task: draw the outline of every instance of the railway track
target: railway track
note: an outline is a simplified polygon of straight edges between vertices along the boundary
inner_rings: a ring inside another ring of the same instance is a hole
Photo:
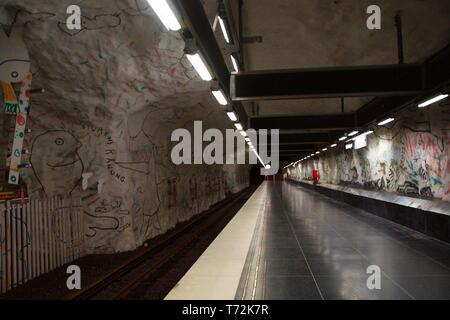
[[[161,237],[144,253],[112,271],[94,283],[71,296],[66,298],[70,300],[123,300],[136,298],[136,292],[145,292],[152,284],[152,279],[156,279],[169,270],[171,263],[184,255],[199,242],[206,242],[207,247],[223,228],[234,216],[255,190],[255,187],[250,187],[240,192],[231,196],[215,205],[207,211],[196,216],[189,221],[177,227],[166,235]],[[164,297],[167,292],[162,292],[157,296]]]

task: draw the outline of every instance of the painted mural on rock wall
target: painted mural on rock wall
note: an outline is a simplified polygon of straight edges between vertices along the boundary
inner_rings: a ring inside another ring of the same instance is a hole
[[[374,133],[368,136],[368,144],[364,149],[346,151],[340,150],[330,153],[325,157],[305,162],[299,167],[289,170],[289,175],[295,179],[310,179],[314,168],[318,169],[322,182],[333,184],[339,184],[374,190],[383,190],[411,196],[432,199],[441,199],[450,201],[450,147],[450,106],[447,102],[424,109],[413,107],[403,112],[396,121],[384,127],[376,127]]]
[[[82,199],[86,225],[85,233],[90,253],[106,253],[130,250],[203,211],[229,194],[239,191],[248,186],[247,168],[243,166],[173,166],[170,160],[170,133],[177,128],[184,128],[195,120],[202,120],[206,126],[218,128],[229,123],[223,110],[218,108],[210,92],[209,84],[201,80],[184,56],[184,42],[179,34],[168,32],[157,20],[150,18],[151,8],[139,2],[99,0],[94,3],[83,3],[83,15],[84,19],[82,30],[67,30],[61,21],[65,21],[66,2],[53,0],[42,3],[18,0],[8,13],[0,16],[1,24],[13,28],[23,28],[23,39],[29,51],[34,88],[45,88],[45,93],[31,95],[28,127],[33,131],[25,136],[24,148],[31,153],[22,158],[31,168],[20,170],[20,178],[27,184],[31,197],[38,198],[66,194]]]
[[[55,195],[68,194],[82,199],[86,225],[85,235],[89,245],[90,252],[117,252],[135,249],[145,241],[165,232],[180,222],[188,220],[224,198],[231,193],[238,192],[249,185],[247,166],[224,165],[208,166],[176,166],[172,164],[170,157],[171,148],[170,135],[173,129],[185,124],[186,118],[205,113],[205,107],[198,104],[188,107],[175,107],[142,112],[133,115],[121,123],[115,120],[96,118],[94,125],[84,117],[80,121],[71,123],[58,123],[58,128],[53,129],[41,128],[37,123],[34,127],[35,136],[30,140],[31,154],[29,158],[32,167],[22,173],[29,187],[29,193],[34,197],[46,197]],[[176,120],[181,109],[185,110],[181,124]],[[83,178],[88,175],[87,183],[83,183]],[[55,119],[49,117],[48,121],[55,123]],[[39,115],[40,119],[48,116]]]

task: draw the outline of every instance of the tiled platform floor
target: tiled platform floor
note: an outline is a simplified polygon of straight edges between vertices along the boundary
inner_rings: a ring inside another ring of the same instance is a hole
[[[313,192],[286,182],[277,182],[267,184],[267,201],[257,243],[260,255],[251,265],[252,270],[260,270],[246,285],[244,299],[446,299],[450,299],[450,246],[421,234],[347,205],[335,201]],[[369,276],[366,272],[369,265],[377,265],[382,269],[381,290],[368,290],[366,283]]]
[[[266,299],[285,300],[337,299],[341,300],[356,299],[450,299],[450,245],[343,203],[334,200],[294,184],[286,182],[265,182],[172,291],[166,299]],[[381,290],[371,290],[367,289],[367,267],[377,265],[381,271]]]

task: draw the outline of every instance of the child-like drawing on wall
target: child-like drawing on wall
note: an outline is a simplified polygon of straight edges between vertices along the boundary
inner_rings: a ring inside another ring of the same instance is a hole
[[[1,27],[0,30],[0,84],[3,90],[4,104],[4,113],[16,115],[16,125],[12,145],[8,180],[9,184],[19,185],[19,167],[21,164],[21,158],[27,118],[29,111],[29,102],[32,76],[30,72],[30,60],[27,48],[22,38],[21,30],[13,28],[9,36],[5,32]],[[20,84],[20,93],[18,98],[12,84]]]

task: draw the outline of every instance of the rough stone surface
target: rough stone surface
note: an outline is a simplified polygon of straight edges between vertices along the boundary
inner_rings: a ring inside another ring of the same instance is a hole
[[[450,105],[447,100],[424,109],[418,109],[415,105],[406,110],[398,117],[396,121],[381,127],[374,128],[374,133],[368,136],[367,147],[357,150],[343,150],[343,144],[331,151],[303,162],[298,166],[287,170],[288,175],[297,180],[306,179],[312,179],[313,168],[319,170],[320,180],[332,184],[352,185],[369,189],[390,191],[413,196],[420,196],[426,198],[436,198],[450,201]]]
[[[108,253],[132,250],[147,240],[172,228],[177,222],[186,220],[224,198],[229,193],[239,191],[249,184],[247,166],[175,166],[170,159],[171,144],[170,135],[175,128],[192,128],[194,120],[202,120],[204,128],[212,127],[222,129],[231,127],[223,109],[218,106],[209,90],[209,84],[200,79],[183,55],[184,42],[178,34],[167,32],[144,0],[101,0],[81,3],[83,30],[67,30],[65,23],[67,18],[66,9],[73,1],[50,0],[42,1],[18,0],[1,0],[1,25],[21,29],[30,54],[34,88],[45,88],[46,94],[32,94],[29,125],[33,133],[27,136],[25,146],[32,154],[23,160],[32,164],[32,169],[22,170],[21,174],[33,198],[66,194],[82,198],[86,224],[86,236],[89,253]],[[92,173],[87,191],[81,190],[82,174]],[[99,180],[104,182],[102,193],[98,195],[97,184]]]

